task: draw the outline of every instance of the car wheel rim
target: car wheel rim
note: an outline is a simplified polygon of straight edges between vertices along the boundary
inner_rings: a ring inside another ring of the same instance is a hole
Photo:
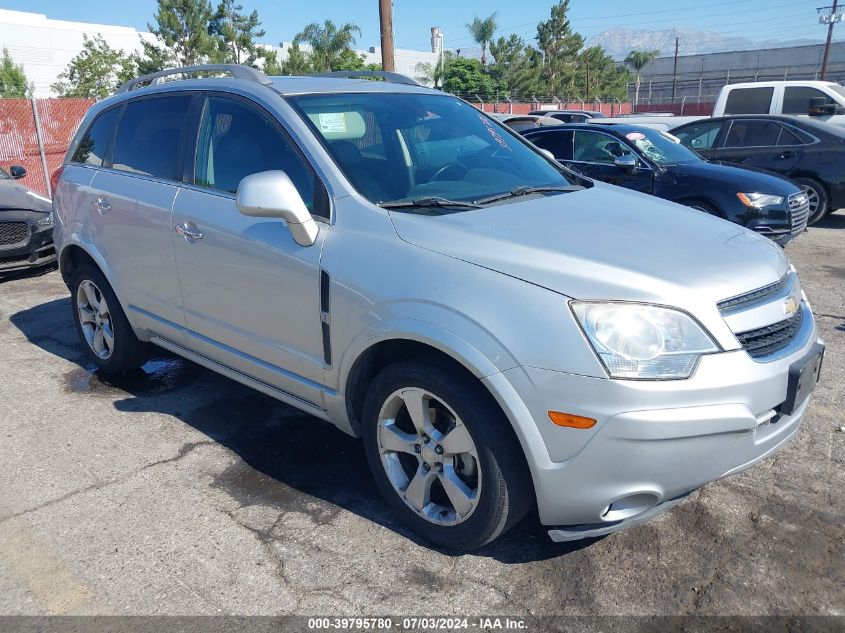
[[[423,389],[410,387],[397,390],[384,403],[378,417],[377,439],[380,459],[388,479],[396,492],[409,508],[426,521],[441,526],[457,525],[467,520],[477,508],[480,498],[482,480],[480,463],[476,446],[467,428],[455,411],[431,393]]]
[[[820,201],[820,197],[818,192],[813,187],[806,185],[802,185],[802,188],[806,194],[808,199],[809,211],[809,216],[811,217],[816,214],[818,210]]]
[[[114,345],[114,336],[108,304],[101,290],[91,280],[84,280],[78,287],[76,299],[79,320],[83,334],[90,348],[99,359],[106,360],[111,357]]]

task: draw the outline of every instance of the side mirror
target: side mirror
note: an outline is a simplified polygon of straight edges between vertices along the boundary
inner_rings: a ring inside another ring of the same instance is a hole
[[[299,193],[286,173],[282,171],[266,171],[247,176],[241,180],[238,187],[236,200],[238,209],[242,214],[253,217],[278,218],[285,220],[295,242],[303,246],[310,246],[315,243],[319,230]]]
[[[14,165],[10,167],[9,172],[13,179],[20,179],[26,176],[27,170],[22,166],[18,165]]]
[[[548,159],[551,161],[556,162],[556,158],[553,153],[549,150],[542,148],[538,147],[538,151]]]
[[[808,116],[815,116],[836,115],[845,113],[845,107],[838,104],[828,102],[827,98],[821,97],[815,97],[810,99],[808,111]]]
[[[616,158],[614,161],[614,165],[628,174],[633,175],[637,170],[639,165],[636,157],[630,153]]]

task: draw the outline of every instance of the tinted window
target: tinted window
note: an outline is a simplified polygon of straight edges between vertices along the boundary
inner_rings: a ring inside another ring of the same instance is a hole
[[[84,135],[72,157],[72,161],[75,162],[98,166],[102,165],[106,153],[121,109],[120,107],[115,107],[99,115]]]
[[[187,112],[191,99],[191,95],[179,95],[144,99],[131,102],[127,105],[119,126],[112,158],[112,168],[169,180],[177,180],[177,157],[182,130],[186,127]]]
[[[559,160],[571,160],[572,156],[573,138],[573,131],[557,131],[553,133],[537,134],[529,138],[530,141],[539,147],[550,151]]]
[[[811,99],[818,98],[824,99],[825,104],[837,104],[834,100],[823,92],[814,88],[806,87],[786,87],[784,93],[783,114],[807,114],[810,106]]]
[[[712,149],[723,126],[723,122],[709,122],[688,126],[682,129],[672,131],[671,133],[681,140],[684,145],[693,149]]]
[[[725,108],[725,114],[763,114],[769,112],[773,91],[773,87],[761,87],[757,88],[752,88],[734,89],[729,92]]]
[[[251,174],[272,170],[283,170],[295,185],[310,211],[314,208],[315,175],[269,116],[239,101],[220,97],[209,97],[205,105],[200,127],[195,166],[195,184],[235,194],[240,180]]]
[[[574,144],[573,161],[578,162],[613,164],[616,158],[633,153],[624,143],[611,136],[601,133],[585,131],[575,131],[574,136]]]
[[[786,146],[803,145],[804,143],[802,139],[797,136],[797,135],[786,128],[782,128],[778,141],[778,146]]]
[[[756,121],[752,120],[746,121],[738,120],[733,122],[724,145],[729,148],[734,147],[755,147],[776,146],[781,128],[779,124],[769,121]]]

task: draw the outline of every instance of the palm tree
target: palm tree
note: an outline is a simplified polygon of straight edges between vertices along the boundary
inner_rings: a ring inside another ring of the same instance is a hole
[[[466,25],[470,34],[477,44],[481,45],[481,61],[482,65],[486,65],[487,61],[487,52],[488,46],[492,39],[497,27],[496,20],[497,13],[495,12],[486,18],[482,19],[475,15],[472,22]]]
[[[624,63],[631,67],[636,72],[635,89],[635,96],[634,109],[636,110],[638,106],[639,93],[641,81],[641,70],[658,56],[659,50],[651,50],[649,51],[631,51],[625,59]]]
[[[344,51],[352,49],[356,42],[355,34],[362,35],[359,27],[352,23],[347,23],[339,28],[330,20],[325,20],[324,24],[312,23],[308,24],[294,39],[294,44],[307,43],[311,48],[310,61],[315,72],[331,71],[341,61]]]

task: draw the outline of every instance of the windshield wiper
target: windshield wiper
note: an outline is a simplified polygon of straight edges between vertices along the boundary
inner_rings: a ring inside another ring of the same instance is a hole
[[[509,198],[535,194],[559,192],[572,192],[584,189],[584,187],[576,185],[562,187],[554,186],[548,186],[530,187],[526,186],[518,187],[510,191],[505,192],[476,200],[474,202],[480,205],[486,204],[500,200]]]
[[[440,197],[428,197],[412,200],[380,203],[380,207],[388,209],[409,208],[440,207],[469,208],[474,209],[481,208],[481,205],[474,202],[460,201],[451,200]]]

